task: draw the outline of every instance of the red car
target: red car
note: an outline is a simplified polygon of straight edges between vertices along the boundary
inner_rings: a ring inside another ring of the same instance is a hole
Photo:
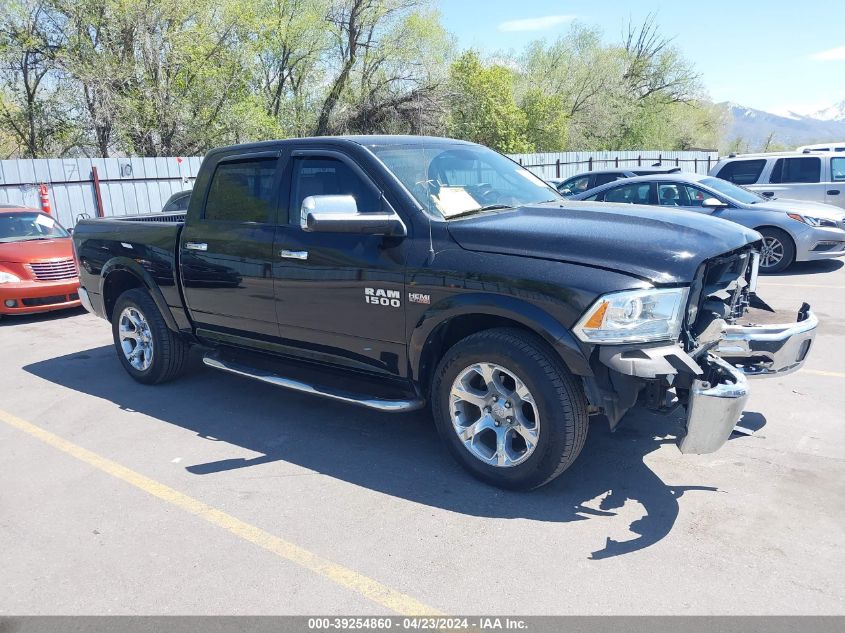
[[[13,206],[0,205],[0,315],[25,314],[76,307],[81,305],[78,292],[79,285],[78,270],[74,256],[70,234],[52,217],[37,210]]]

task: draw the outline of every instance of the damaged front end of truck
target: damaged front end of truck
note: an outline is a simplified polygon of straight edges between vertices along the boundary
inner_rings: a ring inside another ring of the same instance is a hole
[[[592,357],[593,377],[584,380],[592,406],[605,413],[613,429],[628,409],[637,404],[659,412],[669,412],[682,407],[686,410],[685,428],[678,438],[678,446],[682,453],[704,454],[716,451],[727,441],[742,413],[749,395],[749,378],[779,376],[796,371],[804,364],[813,343],[819,321],[805,302],[791,314],[775,310],[758,297],[756,292],[759,262],[759,243],[751,245],[704,261],[698,268],[692,284],[676,291],[686,300],[677,343],[642,342],[619,345],[598,345]],[[592,306],[575,330],[583,338],[591,317],[595,322],[596,307]]]

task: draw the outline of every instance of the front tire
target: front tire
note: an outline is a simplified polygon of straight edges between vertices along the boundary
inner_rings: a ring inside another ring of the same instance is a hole
[[[775,273],[783,271],[791,265],[795,260],[796,248],[790,235],[783,230],[771,227],[765,227],[758,230],[763,237],[763,246],[760,261],[760,273]]]
[[[126,370],[136,381],[146,384],[156,384],[166,382],[175,378],[183,372],[187,361],[190,347],[186,342],[168,328],[152,297],[144,289],[136,288],[124,292],[116,301],[112,315],[112,327],[114,343],[119,359]]]
[[[454,458],[474,476],[497,487],[521,490],[537,488],[557,477],[574,462],[584,445],[588,426],[587,405],[584,393],[557,355],[538,336],[515,329],[499,328],[472,334],[449,349],[439,363],[432,382],[431,401],[436,427],[441,438]]]

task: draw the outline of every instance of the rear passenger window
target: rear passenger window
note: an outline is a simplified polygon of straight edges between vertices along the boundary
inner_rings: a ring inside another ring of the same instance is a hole
[[[611,189],[604,194],[604,202],[612,202],[636,204],[649,204],[649,199],[650,183],[636,183],[618,187]]]
[[[733,184],[744,185],[753,184],[757,182],[766,164],[766,159],[755,159],[753,160],[738,160],[732,161],[723,166],[717,174],[717,177],[735,183]]]
[[[831,158],[831,171],[832,181],[839,182],[845,181],[845,158]]]
[[[348,164],[336,158],[306,157],[295,160],[292,184],[292,218],[298,217],[302,202],[306,197],[320,195],[350,195],[355,198],[359,212],[376,212],[381,209],[380,196],[369,183],[365,182]]]
[[[273,220],[278,179],[276,173],[277,158],[268,158],[220,163],[215,170],[209,189],[205,212],[205,219],[221,221],[267,223]]]
[[[778,159],[773,168],[770,178],[770,183],[820,183],[821,159],[817,157],[802,157],[800,158],[792,158]]]

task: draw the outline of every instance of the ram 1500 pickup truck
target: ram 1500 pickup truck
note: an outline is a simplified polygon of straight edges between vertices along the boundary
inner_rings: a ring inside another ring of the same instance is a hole
[[[208,366],[283,387],[384,411],[403,412],[430,405],[437,429],[448,450],[470,473],[497,486],[527,490],[545,484],[572,464],[584,445],[590,414],[604,414],[613,427],[637,402],[656,410],[685,407],[685,428],[677,441],[682,452],[705,453],[718,449],[729,437],[748,397],[747,376],[782,375],[803,365],[818,323],[806,304],[784,324],[765,318],[748,325],[749,310],[771,317],[755,293],[760,234],[727,221],[665,209],[627,205],[584,206],[565,202],[555,190],[504,156],[477,144],[430,137],[365,136],[282,140],[216,149],[205,158],[186,212],[81,221],[72,236],[81,266],[82,300],[88,309],[111,322],[118,358],[132,378],[147,385],[173,379],[184,369],[190,345],[198,345]]]

